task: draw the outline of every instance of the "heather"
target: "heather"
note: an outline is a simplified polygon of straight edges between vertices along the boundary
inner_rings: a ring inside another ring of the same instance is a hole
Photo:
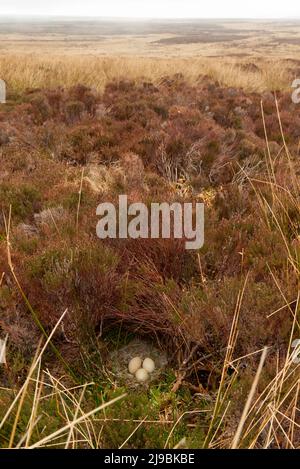
[[[154,81],[122,79],[109,81],[100,92],[86,86],[35,88],[12,92],[0,113],[0,285],[1,333],[8,336],[8,365],[0,370],[0,402],[3,409],[12,404],[17,389],[21,388],[23,400],[15,405],[0,428],[0,446],[29,445],[42,440],[45,425],[54,431],[67,422],[68,427],[58,440],[48,439],[57,446],[90,447],[174,447],[181,442],[188,447],[299,447],[298,412],[299,369],[292,356],[292,340],[299,338],[299,157],[300,113],[289,92],[278,90],[259,92],[227,85],[205,74],[200,75],[194,84],[179,72]],[[205,244],[199,251],[186,251],[183,240],[99,240],[96,235],[96,208],[99,202],[116,202],[120,194],[127,194],[130,202],[196,201],[205,203]],[[167,356],[167,364],[154,384],[132,390],[113,372],[111,351],[117,351],[135,340],[151,344]],[[241,412],[255,383],[254,397],[245,417]],[[49,343],[41,356],[36,353],[47,338]],[[70,426],[74,414],[82,419],[78,425]],[[121,399],[108,406],[110,400],[123,395]],[[99,412],[84,417],[96,407]],[[0,422],[6,412],[1,409]]]

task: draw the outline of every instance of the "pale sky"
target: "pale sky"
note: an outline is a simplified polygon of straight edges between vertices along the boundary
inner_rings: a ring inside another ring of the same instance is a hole
[[[245,2],[241,0],[0,0],[0,15],[35,15],[80,16],[123,17],[160,18],[300,18],[300,0],[249,0]]]

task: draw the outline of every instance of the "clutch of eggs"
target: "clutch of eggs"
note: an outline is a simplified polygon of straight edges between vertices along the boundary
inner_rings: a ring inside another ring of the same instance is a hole
[[[134,374],[138,382],[145,382],[149,378],[149,374],[153,372],[155,369],[155,365],[154,361],[150,358],[148,357],[143,360],[138,356],[136,356],[131,359],[128,365],[128,371],[132,374]]]

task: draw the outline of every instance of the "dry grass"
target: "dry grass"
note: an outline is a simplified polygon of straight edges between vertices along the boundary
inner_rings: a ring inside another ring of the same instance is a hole
[[[240,66],[243,62],[234,59],[208,58],[176,58],[122,57],[57,56],[27,55],[23,56],[6,54],[0,57],[1,78],[7,82],[9,92],[21,92],[28,88],[54,88],[58,86],[62,86],[67,88],[80,83],[102,92],[106,84],[114,80],[128,79],[137,81],[141,80],[157,82],[164,76],[179,73],[184,74],[185,79],[192,84],[196,83],[200,76],[206,75],[224,86],[242,88],[248,91],[255,91],[259,92],[277,90],[286,90],[290,88],[294,77],[288,70],[287,64],[277,60],[265,61],[258,60],[258,69],[254,71],[243,70]],[[251,59],[251,64],[257,61]]]
[[[25,381],[12,401],[0,422],[0,432],[9,419],[13,421],[9,434],[8,443],[7,447],[10,449],[15,448],[27,448],[31,449],[40,447],[55,446],[74,449],[78,444],[84,444],[91,448],[95,447],[93,440],[95,433],[90,430],[93,429],[93,422],[91,418],[98,412],[102,411],[107,407],[124,398],[126,393],[89,411],[84,411],[82,406],[87,388],[95,383],[88,383],[68,389],[48,371],[45,372],[41,370],[41,361],[44,354],[50,341],[66,313],[65,311],[47,339],[41,350],[38,349],[35,356]],[[62,408],[64,412],[60,415],[65,424],[61,426],[55,431],[51,431],[45,436],[40,435],[38,439],[35,437],[36,425],[42,417],[39,408],[44,399],[49,400],[55,396],[56,400],[61,402]],[[17,429],[28,412],[28,404],[30,408],[29,416],[25,432],[17,441]],[[14,396],[14,390],[8,390],[8,395]],[[81,391],[79,397],[75,392]],[[50,388],[51,392],[46,392]]]

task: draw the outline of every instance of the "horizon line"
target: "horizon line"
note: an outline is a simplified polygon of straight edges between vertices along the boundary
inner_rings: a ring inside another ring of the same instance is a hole
[[[82,15],[54,14],[51,13],[47,14],[38,14],[34,13],[30,14],[26,13],[0,13],[0,18],[50,18],[77,19],[88,20],[92,19],[97,20],[155,20],[165,20],[174,21],[181,20],[196,21],[203,20],[201,21],[212,20],[223,20],[236,21],[240,20],[244,21],[259,20],[266,20],[270,21],[277,20],[282,20],[286,21],[295,20],[300,20],[300,16],[295,17],[285,17],[281,16],[271,17],[258,17],[260,16],[254,17],[208,17],[210,16],[204,17],[167,17],[163,16],[159,17],[153,16],[145,16],[147,17],[139,16],[112,16],[90,15]]]

